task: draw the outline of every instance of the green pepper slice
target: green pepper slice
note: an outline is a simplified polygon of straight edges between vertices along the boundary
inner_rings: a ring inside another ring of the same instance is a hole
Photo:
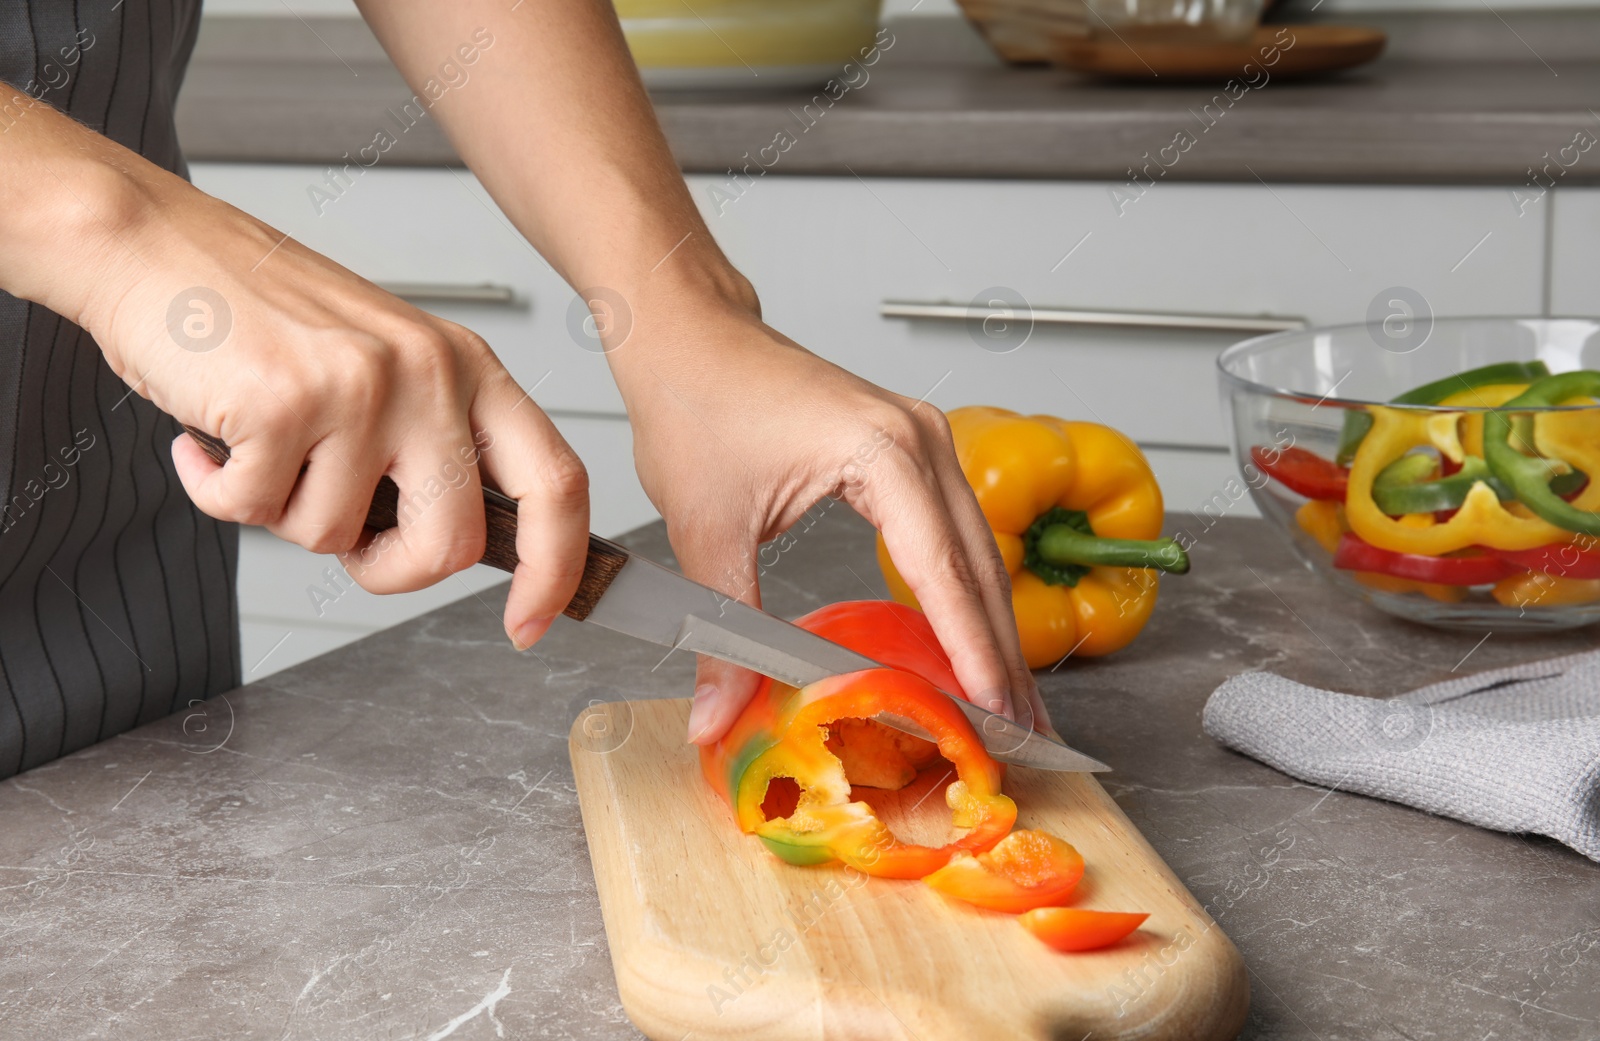
[[[1430,480],[1434,469],[1433,457],[1425,455],[1407,455],[1383,469],[1373,484],[1373,498],[1379,509],[1390,516],[1447,511],[1459,508],[1473,485],[1480,481],[1486,482],[1502,502],[1516,498],[1514,489],[1493,474],[1486,462],[1478,456],[1466,456],[1459,472]],[[1555,475],[1549,482],[1550,492],[1564,497],[1582,488],[1588,479],[1580,470]]]
[[[1391,400],[1392,404],[1433,405],[1462,390],[1497,384],[1531,383],[1551,375],[1546,364],[1538,360],[1529,362],[1510,362],[1493,364],[1470,370],[1419,386]],[[1349,465],[1372,424],[1372,417],[1364,410],[1346,411],[1336,459],[1342,465]]]
[[[1512,488],[1520,501],[1543,520],[1567,530],[1590,535],[1600,535],[1600,514],[1575,507],[1564,500],[1550,485],[1555,472],[1550,459],[1521,453],[1511,443],[1514,413],[1519,408],[1556,406],[1578,397],[1600,397],[1600,371],[1580,370],[1539,379],[1521,394],[1485,416],[1483,440],[1485,458],[1493,474]],[[1529,443],[1519,434],[1518,442]]]

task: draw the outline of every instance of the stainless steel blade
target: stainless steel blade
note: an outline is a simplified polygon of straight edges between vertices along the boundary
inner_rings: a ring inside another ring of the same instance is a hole
[[[799,687],[842,673],[881,667],[877,662],[771,615],[698,584],[646,558],[631,555],[585,620],[665,647],[711,655]],[[1101,772],[1110,767],[1030,728],[946,693],[962,710],[994,758],[1021,766],[1072,772]],[[905,718],[884,713],[878,717],[885,724],[923,738],[931,737],[922,727]]]

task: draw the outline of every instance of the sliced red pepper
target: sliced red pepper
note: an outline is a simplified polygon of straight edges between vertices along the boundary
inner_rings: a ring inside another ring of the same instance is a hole
[[[1573,579],[1600,579],[1600,543],[1588,539],[1586,545],[1575,542],[1557,543],[1522,551],[1495,551],[1499,558],[1520,568]]]
[[[987,852],[975,855],[958,853],[944,866],[922,880],[940,893],[987,909],[1016,914],[1066,902],[1084,873],[1084,859],[1073,846],[1046,832],[1025,829],[1012,832]]]
[[[1291,490],[1309,499],[1341,501],[1345,499],[1349,480],[1349,470],[1308,450],[1296,446],[1280,449],[1259,445],[1251,448],[1251,457],[1256,466]]]
[[[1354,534],[1346,532],[1341,538],[1334,557],[1334,565],[1341,569],[1382,574],[1419,582],[1455,586],[1470,586],[1490,584],[1526,569],[1493,553],[1478,553],[1462,556],[1437,556],[1396,552],[1373,546]]]
[[[826,678],[800,690],[766,679],[723,740],[701,749],[702,770],[713,787],[729,804],[742,831],[757,835],[770,851],[791,864],[804,865],[840,861],[872,876],[916,879],[944,866],[956,852],[985,852],[1012,830],[1017,806],[1000,791],[1003,773],[962,711],[934,685],[961,693],[930,624],[920,612],[889,601],[832,604],[796,621],[801,626],[896,668],[873,669]],[[917,766],[939,755],[950,762],[957,778],[942,790],[960,837],[941,847],[929,847],[901,841],[851,789],[858,782],[896,789],[915,776]],[[936,737],[937,745],[888,731],[872,717],[882,711],[909,718]]]
[[[1116,943],[1136,930],[1149,916],[1143,913],[1110,912],[1073,908],[1052,907],[1032,910],[1020,916],[1022,925],[1044,942],[1059,951],[1072,952],[1099,949]]]

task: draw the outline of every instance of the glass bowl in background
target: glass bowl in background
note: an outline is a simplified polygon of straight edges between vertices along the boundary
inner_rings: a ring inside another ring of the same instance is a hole
[[[1498,631],[1565,629],[1600,621],[1600,534],[1583,533],[1539,515],[1498,475],[1535,466],[1545,487],[1574,513],[1546,504],[1542,512],[1600,532],[1600,394],[1577,397],[1558,407],[1502,408],[1543,368],[1554,374],[1600,369],[1600,321],[1580,318],[1464,318],[1312,328],[1268,335],[1239,343],[1219,356],[1219,376],[1237,462],[1259,510],[1309,568],[1342,591],[1394,615],[1434,626]],[[1472,500],[1457,507],[1483,539],[1459,548],[1442,549],[1469,531],[1445,528],[1457,515],[1448,507],[1465,487]],[[1439,404],[1394,404],[1393,399],[1429,385],[1434,391],[1410,397]],[[1461,376],[1489,366],[1503,367],[1485,379]],[[1496,430],[1517,459],[1494,448]]]

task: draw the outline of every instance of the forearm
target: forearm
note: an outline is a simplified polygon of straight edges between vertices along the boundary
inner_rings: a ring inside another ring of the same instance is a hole
[[[511,220],[571,284],[581,290],[601,285],[626,297],[637,322],[660,310],[717,299],[754,310],[755,294],[722,255],[690,198],[627,51],[608,0],[567,0],[517,5],[471,0],[442,4],[427,0],[362,0],[362,10],[420,99],[428,103],[460,153]],[[440,83],[459,83],[435,100]]]
[[[0,289],[43,305],[81,324],[99,301],[137,277],[144,263],[132,246],[133,233],[150,193],[160,190],[159,178],[178,180],[146,160],[5,83],[0,83],[0,200]]]

